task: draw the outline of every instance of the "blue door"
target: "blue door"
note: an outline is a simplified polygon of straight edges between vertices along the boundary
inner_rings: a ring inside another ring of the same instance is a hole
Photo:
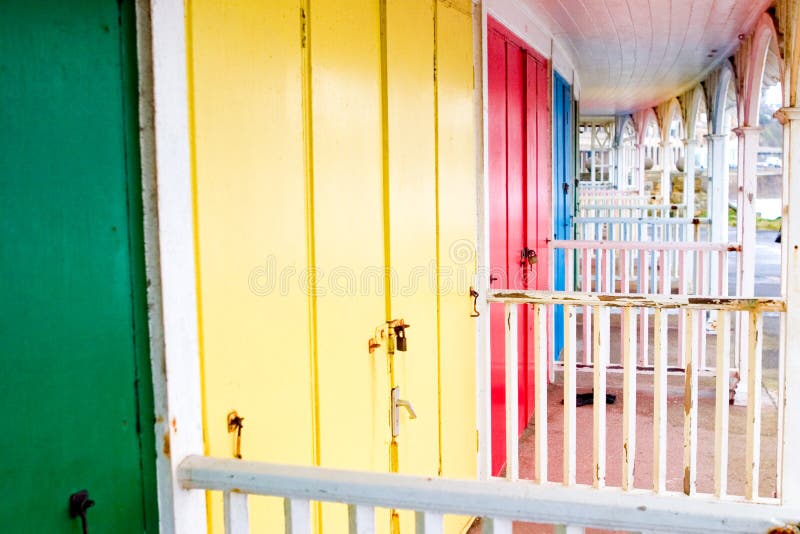
[[[554,172],[554,185],[553,190],[554,200],[553,217],[554,240],[572,239],[571,225],[573,185],[572,178],[573,146],[572,101],[571,86],[558,73],[554,72],[553,92],[554,98],[553,128],[554,150],[553,164]],[[554,320],[554,348],[556,360],[560,360],[563,346],[563,306],[556,306]],[[571,276],[565,272],[564,250],[556,250],[553,264],[555,290],[565,290],[565,276]]]

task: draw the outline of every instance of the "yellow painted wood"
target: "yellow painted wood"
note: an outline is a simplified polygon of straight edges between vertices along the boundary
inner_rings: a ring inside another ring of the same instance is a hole
[[[438,473],[437,322],[435,273],[436,257],[436,201],[433,84],[433,2],[429,0],[389,0],[387,9],[388,37],[389,140],[390,228],[393,318],[402,318],[413,326],[407,331],[409,351],[395,353],[395,378],[402,397],[411,401],[419,417],[411,421],[404,412],[400,417],[399,456],[399,472],[434,476]]]
[[[302,134],[300,27],[296,0],[275,0],[255,6],[246,2],[219,2],[212,0],[192,0],[190,8],[195,163],[203,365],[207,451],[214,456],[232,456],[232,435],[227,432],[226,415],[233,409],[245,418],[241,450],[245,459],[312,464],[311,384],[309,378],[309,321],[306,295],[299,283],[307,263],[305,199]],[[251,523],[255,531],[272,532],[282,528],[282,504],[254,498],[251,504]],[[222,532],[221,498],[215,498],[210,512],[214,532]]]
[[[442,273],[452,272],[452,289],[448,290],[443,277],[440,304],[441,313],[440,336],[441,352],[442,422],[442,476],[458,478],[474,478],[477,473],[477,454],[475,382],[475,319],[470,317],[471,305],[469,290],[475,272],[476,194],[474,159],[474,136],[472,22],[468,3],[440,2],[438,10],[438,35],[437,56],[438,60],[439,174],[439,249]],[[455,532],[466,523],[466,519],[447,516],[446,521],[447,532]]]
[[[386,13],[387,43],[388,128],[389,238],[391,257],[391,318],[402,318],[413,326],[406,332],[409,351],[395,353],[393,378],[401,396],[413,404],[418,417],[412,420],[404,410],[400,416],[400,434],[397,440],[397,461],[392,470],[403,473],[436,476],[439,471],[438,339],[436,284],[436,198],[433,34],[434,0],[388,0]],[[400,512],[399,519],[400,532],[413,531],[415,518],[411,512]]]
[[[248,459],[382,471],[391,471],[390,391],[396,385],[417,410],[418,420],[402,414],[395,469],[404,473],[473,477],[475,473],[475,330],[468,290],[474,271],[475,202],[472,88],[472,29],[468,4],[422,0],[386,0],[385,63],[381,63],[380,0],[285,0],[263,3],[192,0],[189,7],[191,109],[193,129],[201,332],[207,453],[230,457],[234,445],[224,420],[233,408],[245,418],[241,453]],[[396,353],[391,374],[385,342],[370,355],[367,342],[389,318],[402,318],[413,325],[408,332],[409,352]],[[270,532],[282,528],[280,503],[258,499],[250,506],[253,529]],[[345,506],[322,505],[314,531],[329,533],[346,532]],[[212,532],[222,532],[221,500],[212,499]],[[375,524],[382,533],[389,530],[388,512],[379,510]],[[448,532],[459,531],[463,518],[448,518]],[[442,38],[435,44],[434,12]],[[434,57],[440,65],[438,85],[434,80]],[[448,272],[437,278],[437,264]],[[403,517],[402,531],[412,528]]]
[[[384,348],[369,355],[367,342],[385,318],[383,218],[383,195],[380,104],[379,5],[375,0],[336,2],[312,0],[310,14],[313,99],[316,257],[325,292],[317,297],[317,323],[319,370],[320,452],[321,465],[388,472],[391,435],[389,421],[390,386]],[[323,532],[338,532],[347,523],[345,506],[322,506]],[[355,289],[337,290],[351,276],[355,277]],[[375,526],[388,525],[388,521],[380,514]]]

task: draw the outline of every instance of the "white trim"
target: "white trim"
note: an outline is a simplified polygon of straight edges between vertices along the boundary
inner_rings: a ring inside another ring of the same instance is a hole
[[[564,79],[570,80],[573,87],[573,97],[577,98],[580,93],[580,79],[575,60],[562,44],[561,39],[556,36],[530,7],[519,0],[484,0],[484,11],[500,22],[520,38],[528,45],[547,59],[552,61],[553,67]]]
[[[190,161],[187,66],[184,4],[180,2],[156,2],[137,0],[137,35],[139,49],[140,109],[146,258],[155,416],[156,457],[160,533],[192,534],[207,531],[205,495],[182,489],[176,475],[178,460],[188,455],[203,453],[203,446],[196,286],[191,165]]]
[[[655,495],[645,490],[622,491],[617,489],[596,490],[585,486],[565,487],[559,483],[536,484],[529,481],[512,482],[498,479],[480,481],[341,470],[327,468],[272,464],[238,460],[191,456],[181,463],[179,474],[185,487],[221,491],[235,490],[254,495],[284,496],[291,499],[304,499],[427,512],[509,519],[519,521],[581,526],[631,531],[708,532],[765,532],[771,527],[798,521],[800,509],[780,506],[773,500],[763,503],[750,503],[737,499],[720,500],[708,495],[687,496],[674,493]]]
[[[488,150],[488,77],[487,14],[483,3],[479,0],[474,4],[473,17],[474,38],[473,53],[475,80],[475,156],[477,219],[476,245],[477,263],[475,285],[479,294],[484,297],[489,292],[490,252],[489,189]],[[491,381],[490,364],[491,352],[490,329],[490,309],[484,298],[478,300],[479,317],[476,326],[476,409],[478,438],[477,469],[478,479],[484,479],[491,476]]]

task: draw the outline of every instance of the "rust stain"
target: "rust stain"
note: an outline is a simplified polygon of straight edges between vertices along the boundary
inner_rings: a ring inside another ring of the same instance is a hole
[[[176,418],[173,417],[171,421],[171,425],[174,432],[177,432],[177,422]]]
[[[686,495],[690,495],[690,471],[689,466],[685,467],[683,485],[683,490]]]
[[[170,434],[168,431],[163,434],[162,447],[163,454],[168,458],[170,457]]]
[[[156,417],[155,422],[158,423],[162,423],[164,420],[164,418],[160,415]]]
[[[690,413],[692,406],[691,392],[692,384],[691,378],[692,366],[692,362],[687,362],[686,371],[686,377],[687,377],[685,389],[684,402],[684,408],[685,414],[687,417]]]

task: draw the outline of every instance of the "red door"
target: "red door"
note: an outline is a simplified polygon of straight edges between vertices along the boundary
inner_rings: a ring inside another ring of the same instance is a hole
[[[527,47],[497,22],[490,19],[488,37],[488,92],[491,288],[544,289],[547,283],[547,241],[550,231],[550,215],[548,74],[546,61]],[[492,471],[497,474],[505,461],[504,311],[502,305],[491,305],[492,363]],[[532,312],[520,313],[519,339],[519,431],[524,428],[533,409],[533,393]],[[533,250],[538,261],[531,266],[525,258],[526,250]]]

